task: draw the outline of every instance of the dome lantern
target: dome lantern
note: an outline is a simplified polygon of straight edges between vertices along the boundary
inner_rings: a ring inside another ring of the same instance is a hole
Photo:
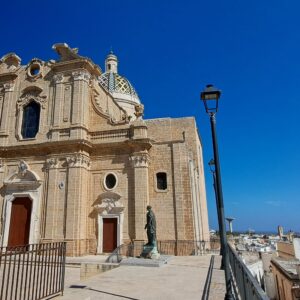
[[[118,72],[118,60],[116,54],[115,56],[111,50],[110,52],[106,58],[105,63],[105,72],[119,73]]]

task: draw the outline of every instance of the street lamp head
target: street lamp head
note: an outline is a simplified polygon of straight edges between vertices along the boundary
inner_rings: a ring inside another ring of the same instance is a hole
[[[215,171],[215,164],[214,159],[211,159],[208,164],[210,168],[210,170],[213,174]]]
[[[212,113],[216,113],[218,109],[218,101],[220,97],[221,93],[221,90],[217,89],[217,88],[210,84],[208,84],[204,90],[205,91],[202,91],[200,95],[205,107],[206,112],[210,114]]]

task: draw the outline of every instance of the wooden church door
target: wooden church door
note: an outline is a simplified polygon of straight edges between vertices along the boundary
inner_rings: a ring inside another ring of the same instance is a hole
[[[21,197],[15,199],[12,203],[10,223],[8,243],[8,247],[18,246],[25,245],[29,243],[31,217],[32,201],[27,197]]]
[[[117,218],[103,218],[103,252],[112,252],[116,247],[117,249]]]

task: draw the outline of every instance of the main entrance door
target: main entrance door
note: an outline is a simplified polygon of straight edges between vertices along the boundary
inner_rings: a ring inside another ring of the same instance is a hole
[[[15,199],[12,203],[10,223],[9,231],[8,246],[9,247],[29,244],[30,225],[31,217],[32,201],[27,197],[21,197]]]
[[[103,218],[103,252],[112,252],[117,246],[117,218]]]

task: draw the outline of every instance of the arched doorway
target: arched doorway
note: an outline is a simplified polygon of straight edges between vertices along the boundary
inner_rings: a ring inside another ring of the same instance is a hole
[[[12,201],[11,213],[9,231],[8,243],[8,247],[18,246],[25,245],[29,243],[30,228],[31,218],[32,202],[30,198],[26,197],[19,197]]]

